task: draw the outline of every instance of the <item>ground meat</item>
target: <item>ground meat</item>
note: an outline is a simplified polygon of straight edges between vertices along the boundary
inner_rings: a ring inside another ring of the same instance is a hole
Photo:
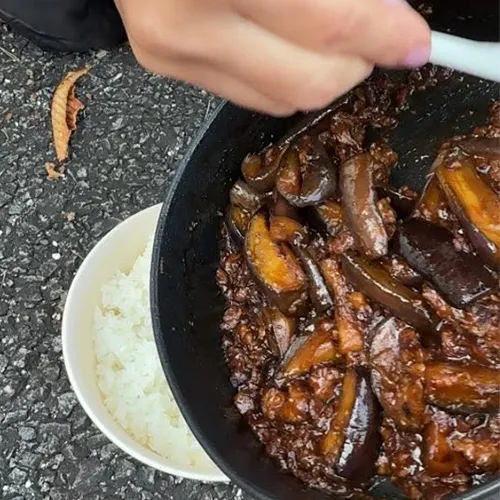
[[[428,285],[424,285],[423,292],[423,296],[441,319],[445,320],[449,323],[459,332],[465,333],[483,338],[492,338],[499,333],[498,326],[500,323],[500,297],[496,294],[492,294],[478,300],[465,309],[456,309],[445,302],[443,298],[432,288]]]
[[[310,376],[308,381],[315,397],[322,401],[326,402],[330,401],[333,397],[339,393],[339,389],[343,376],[342,372],[337,368],[329,366],[320,366],[315,368],[310,372]]]
[[[492,103],[489,110],[489,120],[491,125],[500,129],[500,100]]]
[[[453,308],[396,253],[378,259],[392,277],[421,294],[421,303],[435,312],[438,318],[436,337],[430,339],[397,319],[391,313],[360,290],[354,288],[343,273],[340,256],[348,252],[356,252],[353,236],[344,225],[339,214],[338,232],[302,228],[307,236],[300,244],[270,238],[260,262],[270,261],[265,289],[260,288],[246,258],[240,242],[235,243],[224,228],[220,264],[215,277],[228,304],[222,320],[222,344],[235,391],[234,404],[269,454],[284,471],[289,471],[308,485],[345,498],[367,499],[372,479],[360,481],[339,465],[342,460],[352,468],[349,457],[367,461],[369,471],[376,464],[378,474],[389,477],[412,500],[436,500],[464,491],[480,480],[485,473],[496,473],[499,467],[500,417],[494,414],[461,415],[435,408],[437,401],[429,397],[427,382],[432,363],[478,363],[500,370],[500,298],[497,293],[481,298],[462,310]],[[341,108],[314,127],[335,164],[366,150],[367,128],[393,127],[412,92],[435,85],[449,73],[428,66],[410,73],[408,81],[395,83],[379,73],[355,90]],[[280,304],[279,295],[295,291],[291,283],[280,289],[286,258],[300,266],[300,251],[306,251],[311,260],[303,310],[289,310]],[[456,248],[469,253],[473,250],[436,183],[435,199],[426,206],[420,202],[412,214],[452,230]],[[398,158],[385,141],[377,141],[368,149],[377,162],[374,184],[387,190],[391,170]],[[390,196],[380,194],[377,207],[390,241],[399,223]],[[478,137],[496,137],[500,121],[500,103],[494,106],[490,125],[474,131]],[[296,225],[307,225],[313,207],[292,207],[286,203],[287,213]],[[331,300],[326,310],[311,307],[311,288],[321,285]],[[374,337],[382,321],[393,321],[399,333],[394,343],[390,335],[383,342]],[[439,154],[458,155],[461,137],[448,140]],[[498,174],[495,165],[482,175],[494,184]],[[321,203],[341,204],[342,193],[336,192]],[[400,188],[409,200],[411,212],[416,194],[408,188]],[[314,265],[318,272],[312,278]]]
[[[362,151],[366,128],[366,125],[358,118],[343,111],[333,115],[330,121],[329,130],[321,134],[319,138],[331,155],[337,157],[342,161],[346,160]]]
[[[462,455],[467,461],[470,467],[477,470],[493,473],[500,469],[500,449],[497,445],[500,438],[500,415],[492,415],[485,418],[475,417],[476,421],[464,429],[460,429],[454,432],[450,439],[450,444],[451,448]]]
[[[465,491],[471,486],[471,478],[465,474],[454,474],[447,476],[433,476],[427,473],[424,466],[424,441],[422,435],[410,432],[398,430],[391,420],[386,419],[382,428],[382,433],[384,441],[384,449],[387,459],[387,466],[394,481],[412,500],[440,500],[449,495]]]
[[[404,259],[404,258],[396,254],[392,254],[382,259],[381,263],[388,271],[393,278],[402,283],[410,287],[419,286],[423,281],[422,276],[412,269]]]
[[[396,165],[398,158],[397,153],[392,150],[386,142],[378,141],[371,144],[369,151],[375,161],[375,165],[373,181],[375,185],[385,185],[389,183],[392,168]]]
[[[397,217],[395,210],[392,207],[388,198],[383,198],[377,202],[377,207],[382,219],[388,238],[392,238],[396,231]]]
[[[428,285],[424,285],[423,296],[436,313],[444,322],[441,328],[442,343],[445,354],[456,359],[469,358],[494,367],[500,367],[500,344],[499,340],[500,332],[499,328],[500,322],[500,298],[496,293],[478,300],[465,309],[457,309],[447,304],[441,296]]]
[[[345,253],[354,247],[354,239],[351,233],[347,227],[343,226],[338,235],[328,240],[327,243],[328,252],[337,255],[341,255]]]
[[[384,323],[376,333],[371,343],[369,357],[369,363],[372,368],[371,373],[372,386],[375,393],[384,410],[384,414],[399,428],[421,431],[425,421],[424,382],[425,365],[426,355],[420,343],[417,332],[400,321],[391,320],[387,323]]]

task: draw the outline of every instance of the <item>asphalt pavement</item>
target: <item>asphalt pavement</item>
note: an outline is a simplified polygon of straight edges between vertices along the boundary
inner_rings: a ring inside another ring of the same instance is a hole
[[[111,499],[144,500],[243,500],[246,496],[234,486],[204,484],[175,478],[142,465],[122,452],[95,428],[72,393],[63,365],[60,338],[61,314],[69,285],[84,256],[105,233],[128,216],[162,200],[180,158],[201,124],[217,104],[217,99],[190,86],[145,73],[137,64],[127,47],[81,55],[58,55],[45,52],[0,25],[0,499],[96,500]],[[51,95],[56,85],[67,72],[89,64],[92,70],[78,82],[77,93],[86,106],[79,118],[78,130],[72,138],[66,176],[58,181],[47,179],[44,164],[54,160],[49,115]]]

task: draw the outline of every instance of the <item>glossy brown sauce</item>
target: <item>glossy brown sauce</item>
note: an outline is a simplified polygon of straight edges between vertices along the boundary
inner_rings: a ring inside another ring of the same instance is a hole
[[[411,499],[435,500],[466,490],[489,474],[498,473],[500,459],[499,372],[500,365],[498,276],[494,265],[498,249],[481,247],[486,237],[493,241],[500,227],[475,227],[478,217],[466,220],[461,212],[478,209],[467,205],[468,199],[452,199],[435,177],[420,196],[407,188],[393,189],[388,184],[397,156],[384,141],[366,145],[366,127],[393,127],[399,111],[417,88],[436,84],[443,75],[426,68],[423,73],[412,73],[407,82],[397,85],[380,76],[355,89],[348,104],[287,147],[290,154],[271,148],[246,160],[245,184],[232,201],[238,218],[228,215],[217,279],[228,305],[223,320],[223,347],[236,391],[235,404],[271,457],[309,486],[358,498],[369,497],[368,488],[379,476],[391,478]],[[500,153],[492,140],[500,137],[500,103],[493,104],[489,125],[474,130],[470,137],[453,138],[442,146],[437,160],[447,168],[460,168],[461,162],[472,162],[487,196],[499,196]],[[443,298],[446,282],[437,278],[450,271],[441,264],[449,251],[458,264],[473,255],[476,263],[460,276],[450,275],[461,294],[452,295],[460,307],[453,306]],[[447,230],[429,243],[432,255],[422,251],[421,225],[404,225],[409,205],[411,216]],[[416,272],[423,261],[433,268],[434,276]],[[408,262],[398,249],[398,243],[409,241]],[[487,213],[494,222],[499,214]],[[385,196],[390,189],[398,196]],[[478,291],[468,294],[465,286]],[[472,230],[480,235],[471,239]]]

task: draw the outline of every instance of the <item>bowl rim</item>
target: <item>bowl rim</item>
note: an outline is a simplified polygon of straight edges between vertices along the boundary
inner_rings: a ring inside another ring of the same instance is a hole
[[[173,178],[166,193],[159,217],[154,238],[150,283],[150,290],[152,321],[155,340],[162,367],[174,396],[183,416],[195,437],[207,454],[221,471],[232,481],[258,500],[271,500],[269,495],[244,477],[233,471],[231,467],[206,440],[204,435],[192,416],[179,384],[178,384],[167,360],[166,350],[160,333],[161,329],[159,311],[158,274],[153,271],[160,268],[161,262],[161,248],[162,236],[170,216],[171,205],[185,171],[198,147],[204,139],[210,128],[217,119],[223,110],[238,107],[223,99],[202,125],[189,145],[183,157],[179,163]],[[500,478],[453,496],[453,500],[495,500],[500,487]]]
[[[74,308],[80,294],[78,290],[78,284],[82,276],[91,270],[93,257],[99,253],[101,249],[129,224],[132,219],[143,217],[145,213],[158,212],[158,221],[163,203],[158,203],[135,213],[120,222],[103,236],[92,248],[80,265],[73,278],[65,301],[61,325],[62,354],[65,368],[71,387],[83,409],[96,427],[114,444],[124,452],[140,462],[159,471],[187,479],[209,482],[227,482],[228,478],[222,473],[198,473],[168,464],[168,460],[151,450],[153,454],[157,455],[158,459],[153,458],[142,452],[145,447],[131,438],[137,447],[133,448],[123,441],[116,432],[114,428],[119,428],[119,424],[111,417],[114,425],[110,426],[103,422],[96,413],[92,404],[84,396],[77,376],[70,361],[70,339],[72,329],[70,323],[71,312]]]

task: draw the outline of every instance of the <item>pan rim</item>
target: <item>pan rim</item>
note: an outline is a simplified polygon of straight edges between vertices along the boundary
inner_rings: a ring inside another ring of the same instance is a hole
[[[168,361],[169,357],[161,332],[159,298],[159,280],[161,261],[161,248],[162,238],[166,227],[169,222],[172,202],[175,196],[186,169],[190,163],[195,152],[205,138],[208,131],[223,111],[232,108],[239,109],[228,101],[223,100],[216,108],[208,119],[201,125],[178,166],[172,181],[166,193],[159,217],[154,239],[150,281],[151,313],[155,342],[163,371],[171,388],[172,393],[188,425],[201,446],[216,465],[230,480],[243,489],[257,500],[277,500],[272,498],[261,488],[250,482],[234,471],[210,444],[208,444],[205,436],[200,429],[190,411],[186,400]],[[496,500],[500,487],[500,477],[483,485],[476,486],[466,492],[455,495],[449,500]]]

